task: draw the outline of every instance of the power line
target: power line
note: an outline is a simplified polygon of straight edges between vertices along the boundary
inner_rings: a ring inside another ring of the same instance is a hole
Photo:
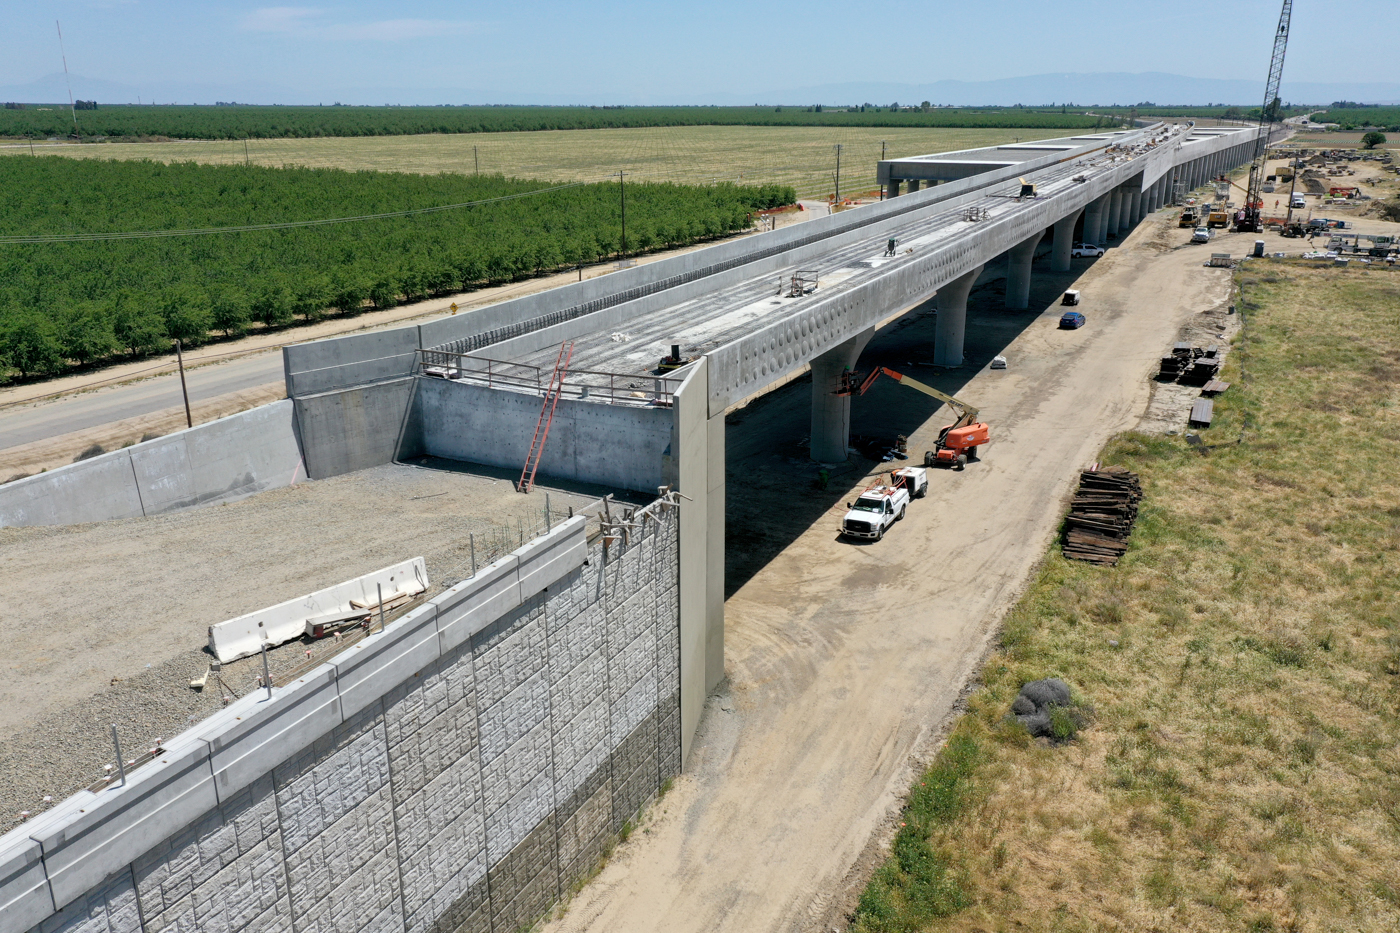
[[[0,236],[0,245],[40,244],[207,235],[289,229],[402,217],[441,212],[508,201],[586,185],[590,182],[575,182],[527,192],[474,201],[399,211],[357,216],[253,225],[156,231],[134,231],[109,233]]]

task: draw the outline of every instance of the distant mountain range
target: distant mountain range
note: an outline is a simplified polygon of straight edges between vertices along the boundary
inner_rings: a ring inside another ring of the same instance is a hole
[[[750,93],[673,94],[628,92],[619,94],[527,93],[441,87],[435,88],[355,87],[306,91],[251,82],[221,84],[162,81],[143,87],[79,75],[72,76],[73,96],[103,103],[211,103],[226,101],[255,104],[381,104],[666,105],[777,105],[916,104],[926,100],[939,105],[968,106],[1074,104],[1079,107],[1136,104],[1149,101],[1161,105],[1194,105],[1217,104],[1257,106],[1262,102],[1262,84],[1252,81],[1204,78],[1160,73],[1064,73],[970,82],[948,80],[925,84],[856,82],[783,89],[757,89]],[[1284,82],[1281,95],[1286,102],[1324,105],[1337,99],[1372,103],[1400,103],[1400,83],[1330,82]],[[68,88],[61,71],[22,85],[0,87],[0,101],[67,102]]]

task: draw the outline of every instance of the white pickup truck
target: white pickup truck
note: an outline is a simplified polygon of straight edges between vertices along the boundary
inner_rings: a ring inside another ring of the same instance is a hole
[[[852,503],[848,504],[848,511],[842,521],[841,534],[848,537],[879,540],[894,523],[904,517],[911,497],[921,497],[927,492],[927,473],[925,469],[910,467],[893,471],[890,484],[880,480],[868,488]]]

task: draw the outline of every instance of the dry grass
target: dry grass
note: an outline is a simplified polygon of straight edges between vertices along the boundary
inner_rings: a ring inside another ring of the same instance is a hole
[[[1005,626],[1003,641],[953,738],[958,760],[970,761],[960,805],[946,820],[919,820],[925,862],[937,868],[938,890],[891,858],[864,895],[857,930],[1204,930],[1394,931],[1400,924],[1400,720],[1400,589],[1396,576],[1400,523],[1400,273],[1324,269],[1279,264],[1242,275],[1247,326],[1225,377],[1236,386],[1219,401],[1205,454],[1172,437],[1130,434],[1113,441],[1103,458],[1141,472],[1146,496],[1131,551],[1114,570],[1067,562],[1055,550]],[[1045,748],[1003,718],[1021,683],[1048,675],[1063,676],[1097,711],[1097,722],[1070,746]],[[915,891],[918,884],[941,893],[930,911]]]
[[[1321,148],[1361,149],[1361,140],[1366,131],[1340,132],[1316,133],[1308,132],[1296,134],[1287,141],[1286,146],[1314,149]],[[1388,142],[1376,148],[1380,149],[1400,149],[1400,134],[1387,133]]]
[[[248,141],[246,159],[254,164],[277,167],[288,165],[428,173],[475,171],[478,159],[481,172],[541,180],[595,180],[624,169],[639,179],[703,184],[718,180],[794,185],[802,197],[824,196],[833,190],[834,144],[842,144],[842,191],[873,189],[883,140],[890,158],[1063,136],[1072,131],[1060,129],[947,129],[704,126],[477,134],[262,140]],[[34,152],[82,158],[142,159],[228,164],[245,162],[244,141],[176,141],[170,142],[37,145]],[[0,154],[29,155],[27,144],[5,144]]]

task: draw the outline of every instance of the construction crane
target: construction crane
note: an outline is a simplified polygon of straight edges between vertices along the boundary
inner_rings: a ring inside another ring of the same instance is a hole
[[[900,383],[948,404],[958,416],[955,422],[941,429],[934,449],[925,453],[924,466],[946,465],[962,469],[970,459],[977,460],[977,448],[989,441],[988,424],[976,421],[978,410],[957,398],[886,367],[877,367],[863,380],[858,372],[846,371],[835,394],[844,396],[863,395],[882,374]]]
[[[1251,165],[1245,205],[1239,216],[1236,229],[1241,232],[1261,232],[1263,228],[1262,205],[1262,185],[1266,174],[1265,164],[1268,145],[1274,123],[1278,121],[1280,106],[1279,92],[1291,17],[1292,0],[1284,0],[1276,32],[1260,123],[1260,132],[1256,139],[1255,154]]]

